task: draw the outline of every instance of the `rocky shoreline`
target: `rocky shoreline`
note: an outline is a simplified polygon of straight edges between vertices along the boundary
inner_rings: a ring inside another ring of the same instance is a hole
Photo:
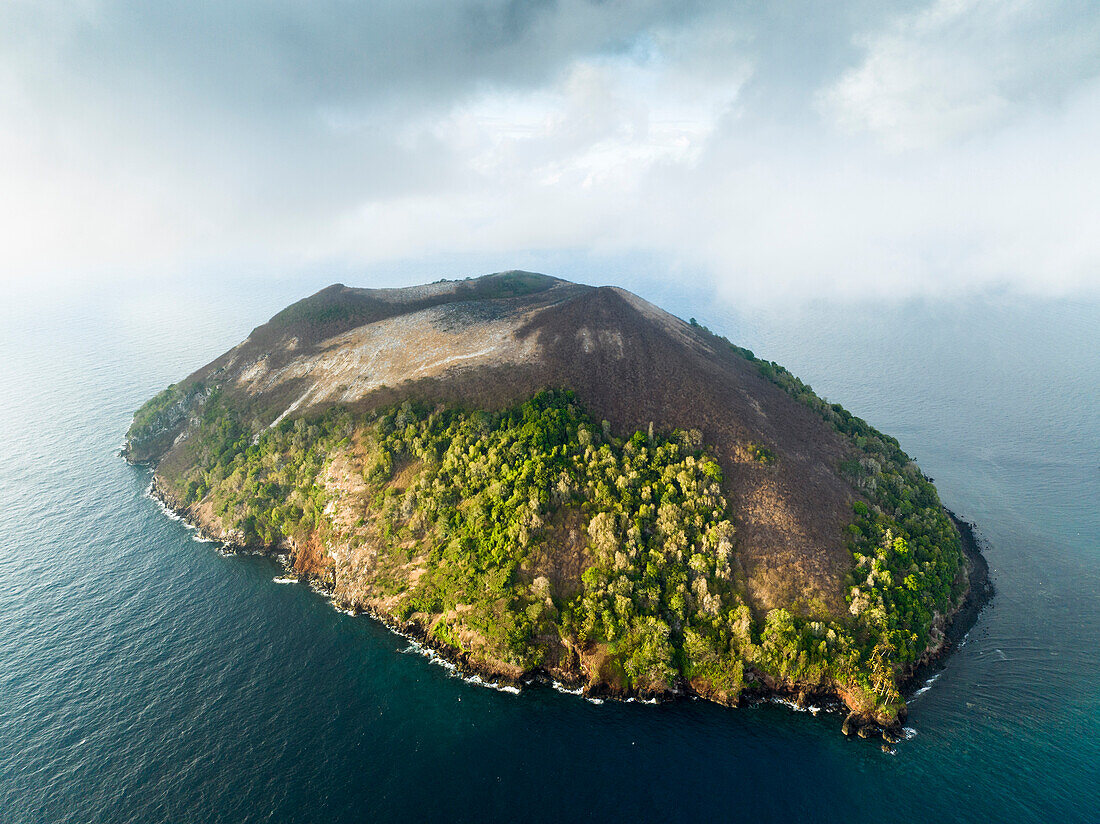
[[[603,683],[590,685],[564,671],[551,672],[538,668],[515,678],[472,661],[468,654],[435,638],[416,620],[403,621],[367,605],[342,603],[335,595],[333,583],[311,574],[300,574],[294,569],[295,551],[294,546],[258,547],[247,545],[235,534],[210,532],[199,519],[193,507],[179,504],[161,485],[154,470],[149,494],[170,512],[193,528],[201,540],[220,544],[235,551],[258,552],[272,557],[280,563],[286,573],[330,598],[334,606],[352,614],[369,616],[402,637],[439,656],[461,675],[498,688],[516,688],[535,683],[545,684],[593,700],[624,700],[663,701],[689,697],[709,700],[729,706],[740,706],[768,701],[778,701],[799,708],[817,708],[847,713],[840,730],[847,736],[883,739],[884,747],[901,740],[904,708],[895,723],[886,725],[868,714],[850,710],[842,691],[834,687],[806,686],[782,684],[747,667],[745,672],[760,686],[744,690],[735,702],[727,702],[698,692],[685,680],[674,691],[616,690]],[[945,620],[943,637],[935,649],[931,649],[910,672],[903,674],[900,687],[907,699],[929,675],[942,668],[943,662],[970,630],[994,595],[994,588],[989,580],[988,565],[981,553],[973,524],[946,510],[958,530],[968,563],[968,590],[959,608]]]
[[[995,588],[990,580],[988,563],[982,554],[976,531],[976,525],[959,517],[950,510],[945,510],[958,530],[963,550],[968,562],[968,591],[959,607],[949,619],[945,628],[943,642],[938,650],[925,656],[901,683],[902,694],[908,699],[929,676],[940,670],[945,659],[963,640],[976,623],[981,613],[991,602],[995,594]]]

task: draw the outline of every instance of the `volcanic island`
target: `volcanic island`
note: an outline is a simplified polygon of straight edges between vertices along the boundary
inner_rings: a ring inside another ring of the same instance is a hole
[[[596,698],[699,696],[728,706],[767,696],[844,704],[844,732],[895,740],[905,716],[904,692],[918,670],[941,656],[990,595],[987,570],[969,526],[945,510],[931,481],[892,438],[818,395],[785,368],[619,288],[582,285],[540,274],[514,271],[405,288],[364,289],[333,285],[284,309],[225,354],[152,398],[136,412],[122,452],[128,461],[153,465],[153,493],[212,540],[277,556],[292,574],[323,589],[344,609],[365,612],[426,644],[466,671],[505,685],[545,680]]]

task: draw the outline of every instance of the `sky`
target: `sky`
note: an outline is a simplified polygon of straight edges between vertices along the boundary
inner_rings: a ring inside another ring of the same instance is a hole
[[[146,278],[182,281],[213,270],[280,279],[310,271],[359,285],[527,267],[612,283],[619,275],[708,291],[726,302],[865,297],[908,298],[996,293],[1046,297],[1100,293],[1100,9],[1095,0],[932,0],[928,2],[631,2],[611,0],[297,2],[0,0],[0,279],[14,289]]]

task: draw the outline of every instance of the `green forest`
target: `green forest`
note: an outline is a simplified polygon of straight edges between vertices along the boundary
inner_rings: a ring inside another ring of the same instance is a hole
[[[841,468],[869,503],[856,503],[849,531],[853,559],[847,616],[826,623],[776,608],[760,616],[747,604],[736,560],[737,535],[722,489],[722,469],[697,432],[640,432],[617,438],[605,422],[592,422],[570,391],[546,391],[509,410],[494,413],[412,403],[364,414],[335,407],[318,416],[288,420],[258,433],[215,392],[204,403],[198,428],[188,439],[185,469],[171,480],[184,503],[206,506],[246,544],[269,547],[315,540],[328,547],[369,544],[375,557],[360,596],[385,602],[397,619],[416,622],[438,642],[463,651],[475,662],[503,662],[519,671],[574,664],[590,682],[650,694],[690,685],[699,693],[730,703],[763,676],[802,686],[840,686],[882,717],[892,717],[901,705],[895,674],[923,653],[936,612],[946,612],[959,595],[961,554],[957,536],[931,485],[893,442],[838,407],[820,402],[820,412],[853,441],[853,457]],[[552,551],[571,527],[580,536],[583,566],[567,575],[553,565]],[[807,404],[817,397],[778,366],[761,363],[761,371]],[[354,468],[355,496],[334,495],[330,474],[336,460]],[[766,463],[776,458],[765,450],[756,459]]]

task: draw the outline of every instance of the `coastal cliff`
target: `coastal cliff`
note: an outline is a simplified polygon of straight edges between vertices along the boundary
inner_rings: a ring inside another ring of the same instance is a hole
[[[817,395],[781,367],[619,289],[588,287],[530,273],[513,272],[397,290],[326,289],[286,309],[229,352],[154,398],[137,412],[123,452],[130,461],[155,463],[154,494],[214,539],[285,556],[288,569],[324,588],[345,608],[367,612],[422,640],[471,671],[509,683],[543,676],[593,695],[667,696],[691,693],[729,705],[762,693],[841,701],[851,710],[845,730],[895,734],[905,713],[902,689],[915,672],[946,650],[954,615],[984,595],[983,564],[965,528],[966,545],[930,483],[894,440]]]

